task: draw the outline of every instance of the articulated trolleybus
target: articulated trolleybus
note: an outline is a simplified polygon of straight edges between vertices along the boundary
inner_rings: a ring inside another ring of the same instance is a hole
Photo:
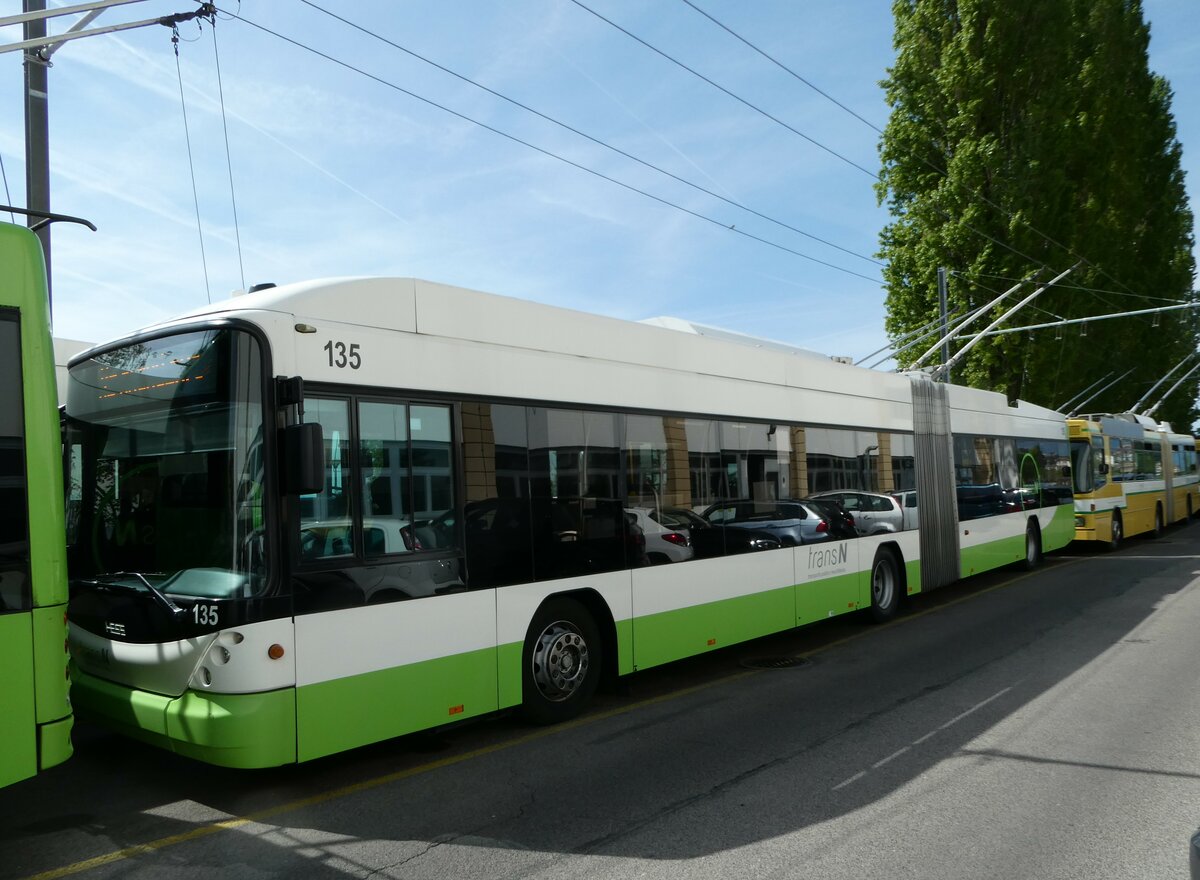
[[[65,554],[60,432],[44,260],[38,239],[28,229],[9,223],[0,223],[0,393],[0,676],[0,785],[13,784],[70,757],[72,716],[68,693],[66,641],[67,567]]]
[[[67,447],[78,485],[70,500],[71,640],[76,711],[131,735],[217,765],[257,767],[300,761],[513,706],[541,724],[579,714],[599,681],[859,609],[886,620],[904,597],[1004,564],[1037,561],[1073,538],[1069,449],[1061,414],[980,391],[856,368],[818,355],[594,316],[412,279],[353,279],[295,284],[245,295],[82,354],[70,364]],[[848,488],[892,511],[894,494],[919,504],[919,516],[857,529],[839,506],[811,495]]]
[[[1173,432],[1170,425],[1131,413],[1086,416],[1068,419],[1068,433],[1071,440],[1076,513],[1075,540],[1101,542],[1116,550],[1124,537],[1147,533],[1159,537],[1167,524],[1187,519],[1200,511],[1200,474],[1194,437]]]

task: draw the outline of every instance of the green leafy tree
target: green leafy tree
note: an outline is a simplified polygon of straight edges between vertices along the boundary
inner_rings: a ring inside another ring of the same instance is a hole
[[[1134,310],[1200,299],[1194,290],[1193,219],[1187,201],[1168,83],[1148,69],[1148,27],[1137,0],[894,0],[896,60],[883,84],[892,113],[880,144],[882,167],[879,195],[893,217],[881,234],[881,254],[887,261],[887,330],[895,339],[938,316],[937,267],[951,272],[949,307],[953,315],[983,305],[1024,277],[1046,281],[1077,262],[1078,268],[1007,322],[1011,327]],[[954,380],[1049,406],[1059,407],[1101,377],[1133,371],[1086,407],[1090,411],[1124,411],[1200,342],[1200,319],[1192,309],[1152,316],[1120,318],[1077,326],[988,337],[955,366]],[[1186,430],[1194,422],[1198,379],[1176,393],[1155,414]],[[978,321],[977,330],[1035,288],[1027,286]],[[902,366],[911,363],[916,351],[901,356]]]

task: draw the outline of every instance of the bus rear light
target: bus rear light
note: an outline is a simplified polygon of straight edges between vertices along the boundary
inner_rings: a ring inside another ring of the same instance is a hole
[[[281,659],[285,654],[285,650],[283,646],[277,643],[270,646],[267,652],[269,658],[275,660]]]
[[[452,716],[464,713],[465,709],[465,705],[459,704],[461,705],[453,706],[449,707],[448,715]]]

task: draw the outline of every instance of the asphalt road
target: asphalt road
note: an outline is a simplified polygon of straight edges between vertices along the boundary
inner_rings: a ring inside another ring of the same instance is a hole
[[[570,725],[532,730],[504,717],[397,740],[297,767],[248,773],[210,768],[79,725],[76,756],[66,765],[0,792],[0,878],[53,877],[555,878],[1038,878],[1187,878],[1189,839],[1200,824],[1200,523],[1171,529],[1162,540],[1132,540],[1117,554],[1067,550],[1033,573],[997,572],[917,599],[901,619],[881,628],[856,620],[834,621],[639,674],[597,700],[594,712]],[[782,668],[756,668],[778,659],[799,661]]]

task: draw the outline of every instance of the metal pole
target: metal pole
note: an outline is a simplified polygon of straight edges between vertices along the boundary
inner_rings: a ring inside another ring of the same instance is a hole
[[[136,2],[143,2],[143,0],[94,0],[90,2],[66,7],[59,7],[52,9],[29,10],[27,4],[27,11],[21,14],[0,18],[0,27],[28,21],[35,18],[44,19],[60,16],[71,15],[98,9],[102,10],[119,5],[125,5]]]
[[[950,359],[950,344],[947,321],[948,299],[947,277],[945,267],[939,267],[937,271],[937,278],[939,298],[939,310],[942,339],[941,360],[944,365],[948,364]],[[951,383],[951,375],[948,366],[942,381]]]
[[[1185,309],[1200,309],[1200,302],[1196,302],[1116,313],[1097,315],[1076,319],[1061,319],[1057,321],[1011,328],[996,329],[974,334],[970,338],[976,335],[983,337],[989,337],[1014,333],[1089,323],[1102,320],[1151,314],[1158,314],[1169,311]]]
[[[50,213],[48,134],[48,67],[34,52],[25,52],[25,103],[27,208],[34,211]],[[51,237],[49,224],[36,229],[42,246],[46,267],[48,305],[51,301]],[[24,22],[23,27],[26,41],[45,38],[47,34],[46,18],[34,18]],[[46,7],[45,0],[24,0],[24,10],[26,14],[44,12]]]
[[[41,35],[18,42],[0,44],[0,54],[31,48],[36,50],[50,46],[54,47],[49,51],[56,51],[60,44],[81,38],[123,31],[153,25],[170,26],[201,17],[208,17],[215,13],[215,7],[209,3],[203,3],[197,11],[173,15],[78,31],[71,29],[63,34],[47,38],[44,31]]]

